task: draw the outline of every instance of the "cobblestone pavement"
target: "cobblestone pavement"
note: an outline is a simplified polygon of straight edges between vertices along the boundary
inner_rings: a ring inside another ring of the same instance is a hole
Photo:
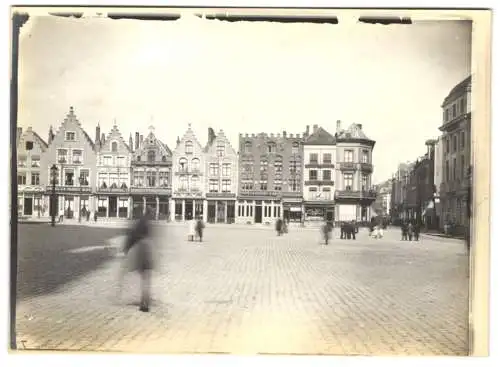
[[[461,241],[425,237],[419,242],[400,242],[397,230],[388,231],[382,240],[369,239],[366,231],[361,231],[356,242],[336,239],[328,246],[320,245],[319,232],[310,230],[292,230],[283,237],[277,237],[271,229],[251,230],[225,230],[219,227],[207,228],[206,241],[200,244],[186,241],[186,230],[179,225],[157,229],[156,238],[158,268],[154,277],[152,309],[150,313],[139,313],[136,302],[139,296],[138,280],[135,274],[127,275],[125,297],[120,301],[115,298],[115,279],[121,258],[111,257],[93,270],[60,286],[57,290],[18,300],[17,317],[18,348],[144,352],[197,353],[219,352],[245,354],[257,353],[379,355],[466,355],[468,348],[468,261]],[[87,244],[75,252],[75,245],[67,246],[74,255],[84,258],[100,248],[98,243],[93,247]],[[79,231],[92,232],[95,228],[71,226],[77,241]],[[108,243],[116,245],[120,239],[112,238]],[[57,262],[59,257],[53,256],[51,260]]]

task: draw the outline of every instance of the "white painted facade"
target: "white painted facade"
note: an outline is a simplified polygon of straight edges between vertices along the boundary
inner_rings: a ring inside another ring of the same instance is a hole
[[[303,201],[329,201],[334,200],[335,191],[336,173],[334,166],[336,162],[336,147],[333,145],[304,145],[303,175]]]

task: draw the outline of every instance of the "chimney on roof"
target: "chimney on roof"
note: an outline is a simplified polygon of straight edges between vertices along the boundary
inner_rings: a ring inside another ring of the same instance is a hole
[[[319,125],[315,124],[313,126],[313,133],[316,133],[318,128],[318,126]]]
[[[144,138],[142,134],[141,134],[139,138],[139,147],[142,148],[143,146],[143,138]]]
[[[309,124],[308,126],[307,124],[306,129],[305,135],[306,137],[309,136],[310,128]]]
[[[356,124],[357,128],[360,130],[362,130],[363,125],[361,124]]]
[[[99,145],[100,136],[101,136],[100,130],[100,126],[99,121],[96,127],[95,134],[95,144],[98,145]]]
[[[336,125],[336,132],[337,134],[340,133],[341,129],[341,121],[339,120],[337,120]]]
[[[104,145],[105,141],[105,135],[103,132],[101,135],[100,145],[102,145],[100,146]]]
[[[132,150],[134,150],[133,141],[132,135],[130,132],[129,139],[129,148]]]
[[[48,138],[48,144],[49,144],[53,141],[54,135],[52,125],[51,125],[49,129]]]
[[[139,148],[139,132],[135,132],[135,149],[133,150],[138,150]]]
[[[210,144],[216,139],[216,135],[213,129],[209,127],[208,130],[208,143]]]
[[[178,135],[176,143],[178,146],[180,143],[180,139]]]

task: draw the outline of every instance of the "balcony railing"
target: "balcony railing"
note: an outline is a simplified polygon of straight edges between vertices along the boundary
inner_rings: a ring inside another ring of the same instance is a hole
[[[356,163],[352,162],[339,162],[340,170],[356,170]]]
[[[116,193],[127,193],[130,191],[128,187],[102,187],[102,186],[97,188],[97,192]]]
[[[360,163],[360,167],[362,171],[367,172],[371,172],[369,173],[373,172],[373,165],[370,163]]]
[[[269,190],[252,190],[244,191],[246,190],[241,190],[240,195],[243,196],[253,196],[257,197],[266,196],[280,197],[283,193],[281,191]]]
[[[334,185],[334,181],[332,180],[323,180],[317,179],[315,180],[307,180],[305,181],[305,185],[309,185],[324,186],[332,186]]]
[[[332,162],[328,162],[318,163],[319,162],[314,163],[310,162],[310,163],[305,164],[305,168],[331,168],[331,169],[335,168],[335,166]]]
[[[164,187],[166,186],[159,187],[137,186],[132,186],[129,190],[131,194],[148,194],[167,195],[171,195],[172,190],[171,187]]]
[[[56,193],[76,193],[74,194],[83,193],[90,194],[92,190],[91,187],[87,186],[76,186],[60,185],[56,185],[55,188]],[[52,193],[52,185],[48,185],[45,187],[48,194]]]
[[[337,190],[335,194],[336,198],[339,199],[348,199],[346,198],[353,199],[364,199],[375,200],[377,196],[377,192],[372,190],[364,191],[341,190]]]

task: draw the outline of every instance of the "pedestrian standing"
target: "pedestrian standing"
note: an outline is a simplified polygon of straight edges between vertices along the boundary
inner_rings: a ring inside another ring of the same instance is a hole
[[[402,221],[401,226],[401,232],[402,234],[401,239],[402,241],[406,241],[408,238],[408,227],[406,221]]]
[[[413,237],[413,235],[414,227],[412,222],[409,222],[408,224],[408,228],[407,232],[409,234],[407,234],[409,242],[410,241],[412,241]]]
[[[420,227],[419,223],[417,222],[416,222],[413,228],[413,233],[415,241],[419,241]]]
[[[358,231],[357,223],[353,220],[351,223],[351,229],[352,239],[354,240],[356,239],[356,235]]]
[[[152,245],[150,237],[151,231],[150,223],[151,217],[151,212],[148,208],[143,215],[136,223],[129,233],[127,237],[124,249],[124,253],[126,257],[132,252],[128,258],[130,266],[129,270],[138,272],[141,278],[141,296],[139,310],[142,312],[149,312],[151,297],[151,275],[153,268],[153,258],[151,248]],[[123,272],[120,281],[120,292],[123,281]]]
[[[204,227],[205,229],[205,225],[201,217],[197,219],[195,230],[200,242],[202,242]]]
[[[188,225],[188,241],[192,242],[193,241],[195,240],[196,232],[196,221],[193,217],[193,219],[189,220]]]
[[[328,245],[329,239],[330,239],[331,229],[328,223],[324,223],[321,227],[321,231],[323,238],[325,246]]]
[[[345,239],[346,237],[346,232],[345,223],[343,222],[341,222],[340,225],[341,236],[340,237],[341,239]]]
[[[281,218],[278,218],[275,225],[275,229],[276,231],[278,236],[281,236],[283,232],[283,222]]]

